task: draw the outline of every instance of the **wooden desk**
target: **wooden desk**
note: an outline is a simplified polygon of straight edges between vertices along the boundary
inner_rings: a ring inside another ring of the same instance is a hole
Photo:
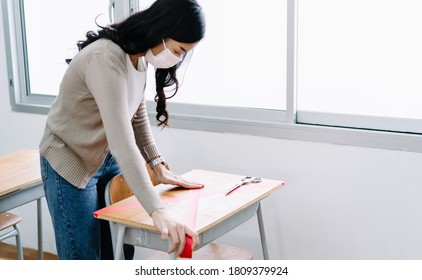
[[[195,230],[199,235],[199,244],[196,249],[200,248],[233,229],[257,214],[264,259],[269,259],[266,242],[260,201],[283,186],[283,181],[264,179],[260,183],[243,186],[227,196],[224,193],[232,186],[239,182],[244,176],[201,170],[194,170],[182,175],[185,179],[205,184],[205,188],[193,191],[199,192]],[[133,195],[132,196],[98,211],[94,214],[97,218],[117,223],[118,228],[115,258],[118,259],[122,258],[123,243],[139,246],[162,251],[167,251],[170,243],[162,240],[158,231],[153,224],[152,220]],[[157,185],[156,190],[172,217],[182,222],[186,222],[186,218],[192,213],[187,213],[193,190],[181,189],[166,185]],[[170,257],[174,259],[174,254]]]
[[[0,156],[0,212],[4,212],[30,202],[37,200],[37,216],[38,238],[38,253],[39,259],[43,259],[42,226],[42,221],[41,198],[44,197],[44,193],[40,171],[40,159],[38,150],[24,149],[13,153],[2,156]]]

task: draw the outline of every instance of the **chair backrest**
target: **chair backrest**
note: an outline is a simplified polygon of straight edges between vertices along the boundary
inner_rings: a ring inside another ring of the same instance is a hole
[[[129,197],[133,195],[132,191],[125,180],[123,174],[119,174],[111,179],[107,185],[105,191],[105,202],[106,206],[108,206]],[[116,248],[117,232],[117,227],[115,222],[110,221],[109,223],[112,242],[113,253]],[[155,173],[147,163],[146,167],[153,185],[156,186],[159,182],[156,177]],[[168,165],[166,165],[166,168],[169,169]]]
[[[133,193],[129,187],[124,179],[123,174],[119,174],[113,178],[112,179],[109,183],[109,193],[108,193],[110,201],[110,204],[113,204],[124,199],[133,195]]]
[[[109,201],[106,201],[107,205],[112,204],[122,200],[133,195],[133,193],[128,185],[124,179],[123,174],[119,174],[110,180],[108,187],[109,187],[108,193],[108,197]],[[150,167],[147,163],[146,165],[147,169],[148,172],[153,185],[155,186],[159,184],[159,182],[156,177],[155,173]],[[169,169],[168,165],[166,165],[166,168]],[[106,197],[107,195],[107,190],[106,192]]]

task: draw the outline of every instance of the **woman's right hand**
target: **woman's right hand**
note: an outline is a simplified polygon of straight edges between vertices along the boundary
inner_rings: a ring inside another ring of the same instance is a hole
[[[183,251],[186,243],[186,234],[192,237],[192,250],[198,243],[198,234],[191,229],[185,225],[178,222],[173,219],[166,213],[165,209],[157,209],[151,214],[154,224],[159,230],[161,233],[161,238],[166,241],[170,235],[172,243],[168,251],[168,253],[176,252],[176,257],[179,257]]]

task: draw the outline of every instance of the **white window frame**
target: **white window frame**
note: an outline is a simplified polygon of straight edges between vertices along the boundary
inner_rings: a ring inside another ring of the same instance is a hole
[[[297,69],[297,0],[287,0],[287,52],[286,101],[287,107],[285,111],[200,105],[178,104],[169,103],[170,123],[172,128],[218,132],[236,133],[285,139],[328,143],[407,151],[422,152],[422,134],[383,131],[380,126],[375,130],[356,127],[345,127],[343,123],[337,127],[335,121],[327,124],[322,121],[314,122],[313,118],[317,115],[310,112],[296,112]],[[28,94],[28,89],[25,82],[26,76],[24,53],[15,50],[24,50],[24,45],[22,41],[24,28],[21,24],[20,0],[1,0],[5,28],[6,52],[9,77],[9,92],[12,107],[14,111],[46,114],[55,96]],[[114,10],[113,14],[115,18],[125,17],[132,11],[137,10],[136,1],[128,0],[110,0],[110,7]],[[155,102],[148,102],[148,111],[151,123],[155,124]],[[123,9],[116,8],[116,1],[124,1]],[[327,116],[331,120],[340,116]],[[368,118],[362,117],[362,121],[367,122]],[[408,125],[406,122],[399,125]]]
[[[24,23],[22,20],[23,12],[21,8],[22,0],[15,1],[7,0],[2,0],[2,6],[5,43],[6,45],[6,54],[10,103],[14,111],[21,112],[26,112],[39,113],[43,114],[48,113],[51,103],[55,98],[52,96],[45,96],[30,93],[29,86],[27,82],[28,73],[27,60],[25,57],[26,49],[25,36],[23,36],[25,29]]]

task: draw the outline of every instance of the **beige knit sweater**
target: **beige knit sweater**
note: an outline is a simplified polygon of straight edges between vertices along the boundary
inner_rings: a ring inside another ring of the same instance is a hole
[[[154,190],[144,163],[160,155],[153,138],[146,110],[144,94],[146,74],[146,69],[141,67],[141,71],[137,71],[131,63],[128,55],[117,45],[108,39],[100,39],[89,45],[79,52],[71,62],[62,80],[58,96],[52,105],[46,124],[45,131],[40,143],[40,154],[46,158],[55,171],[77,188],[85,188],[88,182],[101,166],[109,150],[115,158],[128,184],[137,198],[149,214],[163,205]],[[141,58],[139,63],[143,65]]]

